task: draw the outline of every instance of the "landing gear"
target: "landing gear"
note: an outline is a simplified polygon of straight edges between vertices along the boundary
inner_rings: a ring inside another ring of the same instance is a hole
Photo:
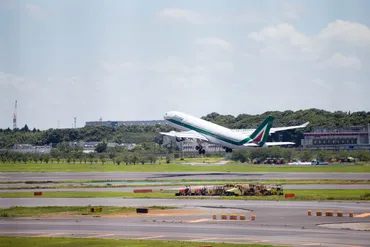
[[[198,150],[198,153],[201,154],[205,154],[205,151],[201,145],[197,146],[196,145],[196,150]]]
[[[231,150],[233,149],[229,148],[226,147],[225,149],[226,153],[231,153],[233,151]]]

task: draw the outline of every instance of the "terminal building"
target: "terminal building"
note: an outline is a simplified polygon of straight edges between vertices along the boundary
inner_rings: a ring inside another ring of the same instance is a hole
[[[154,126],[158,124],[160,125],[164,125],[165,124],[165,120],[140,120],[136,121],[88,121],[85,123],[85,127],[90,126],[103,126],[110,127],[129,126]]]
[[[357,126],[341,128],[316,128],[313,132],[309,133],[304,133],[304,139],[301,140],[301,144],[303,148],[314,149],[327,149],[342,150],[361,149],[365,149],[370,150],[370,123],[366,126]]]

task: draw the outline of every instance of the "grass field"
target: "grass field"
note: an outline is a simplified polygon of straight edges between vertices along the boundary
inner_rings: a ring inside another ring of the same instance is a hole
[[[57,206],[49,206],[47,207],[13,207],[4,209],[0,209],[0,217],[23,217],[38,216],[52,214],[68,213],[68,215],[107,215],[114,214],[131,213],[136,212],[136,208],[126,207],[122,207],[104,206],[102,212],[90,212],[90,207],[81,207],[71,206],[67,207]],[[147,207],[151,210],[157,210],[174,209],[175,207],[153,206],[151,207]]]
[[[53,237],[54,238],[46,237],[0,237],[0,247],[8,247],[12,246],[23,247],[35,246],[40,247],[54,247],[58,246],[69,247],[101,247],[105,246],[124,247],[196,247],[201,246],[224,247],[266,247],[274,245],[241,244],[218,243],[202,242],[196,242],[174,241],[148,240],[137,240],[115,239],[100,239],[90,238],[86,239]]]
[[[294,167],[290,166],[250,165],[245,164],[241,165],[204,166],[196,166],[184,164],[152,164],[154,165],[147,164],[143,165],[139,164],[135,165],[116,165],[112,163],[100,164],[85,164],[51,163],[47,164],[43,163],[30,163],[26,164],[22,163],[0,163],[0,172],[203,172],[201,171],[208,172],[350,172],[359,173],[370,172],[370,165],[339,165]]]
[[[212,196],[206,197],[196,196],[175,196],[175,191],[165,191],[149,193],[118,192],[43,192],[43,196],[34,196],[33,192],[0,192],[0,198],[51,198],[105,198],[109,197],[130,198],[173,198],[181,200],[182,199],[197,199],[201,198],[210,199],[219,198],[233,200],[237,199],[254,200],[370,200],[370,190],[284,190],[285,194],[294,193],[296,198],[292,199],[287,199],[283,196],[243,196],[245,197],[229,196],[218,197]]]

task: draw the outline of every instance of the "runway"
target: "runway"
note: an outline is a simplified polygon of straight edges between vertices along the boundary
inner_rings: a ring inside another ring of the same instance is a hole
[[[235,200],[231,201],[217,200],[142,199],[129,199],[93,198],[83,199],[73,198],[69,199],[47,198],[30,199],[15,198],[13,199],[0,199],[0,206],[16,205],[21,206],[41,205],[104,205],[127,206],[150,206],[154,205],[175,206],[189,210],[201,210],[198,214],[183,216],[167,216],[163,215],[149,216],[142,215],[138,217],[105,217],[97,218],[89,216],[78,218],[72,218],[4,219],[0,219],[0,235],[21,236],[32,236],[85,237],[151,239],[200,241],[205,242],[222,242],[255,243],[300,246],[338,246],[342,247],[359,246],[370,246],[370,232],[338,229],[334,229],[318,226],[325,223],[356,222],[370,223],[370,217],[360,217],[370,210],[370,203],[340,202],[260,201],[251,201]],[[307,209],[316,210],[343,210],[344,217],[307,216]],[[248,220],[240,221],[220,220],[220,213],[244,213]],[[352,218],[348,217],[348,211],[353,211],[356,216]],[[257,217],[254,221],[249,220],[252,213]],[[212,220],[212,213],[217,215],[217,220]]]
[[[129,187],[115,187],[93,188],[47,188],[49,184],[32,184],[32,186],[38,186],[43,188],[27,189],[0,189],[0,192],[32,192],[36,191],[51,192],[56,192],[58,191],[63,192],[72,191],[79,192],[77,191],[100,192],[132,192],[136,189],[152,189],[153,191],[168,190],[178,191],[179,190],[185,188],[185,186],[151,186]],[[370,189],[370,184],[296,184],[290,184],[286,185],[283,185],[283,189],[288,190],[327,190],[340,189],[349,190]],[[191,186],[192,189],[202,188],[205,186],[208,188],[212,188],[215,185],[197,185],[195,186]],[[6,184],[8,185],[1,188],[12,187],[18,187],[13,184]],[[31,186],[26,184],[22,186]]]
[[[292,172],[288,173],[282,172],[49,172],[41,173],[27,172],[23,173],[13,172],[4,172],[0,174],[0,179],[4,181],[56,181],[79,180],[180,180],[184,179],[201,180],[219,180],[242,179],[265,180],[280,180],[284,179],[291,180],[321,180],[325,179],[332,180],[369,180],[370,176],[370,173],[314,173]]]

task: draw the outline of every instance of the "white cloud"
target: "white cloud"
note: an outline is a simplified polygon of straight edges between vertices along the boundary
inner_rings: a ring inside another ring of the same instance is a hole
[[[321,63],[319,63],[318,68],[321,69],[332,68],[336,68],[340,69],[345,68],[360,70],[362,68],[362,64],[360,59],[358,57],[354,56],[346,56],[338,52],[334,53],[329,59]]]
[[[291,45],[296,46],[305,46],[309,44],[310,42],[310,38],[301,33],[297,32],[293,26],[292,25],[283,23],[276,26],[269,26],[262,29],[261,31],[257,32],[252,32],[249,36],[249,38],[253,39],[260,42],[269,43],[281,42],[288,43]]]
[[[318,61],[317,68],[342,68],[359,69],[363,68],[360,58],[356,57],[357,51],[356,45],[370,44],[370,29],[364,25],[357,23],[341,21],[336,21],[329,24],[316,35],[309,36],[296,30],[292,25],[284,23],[273,26],[268,26],[257,32],[250,33],[248,37],[264,46],[260,50],[263,55],[278,55],[281,59],[292,58],[299,60],[303,60]],[[341,54],[342,50],[351,53],[346,56]],[[327,59],[328,55],[332,55],[331,59]],[[327,61],[321,62],[325,57]]]
[[[169,20],[182,23],[198,24],[202,24],[206,22],[206,19],[201,15],[192,11],[183,9],[175,8],[166,8],[157,12],[157,17],[158,17],[165,20]]]
[[[233,51],[233,47],[231,43],[225,40],[220,39],[213,37],[209,37],[207,38],[197,38],[196,40],[196,44],[200,45],[204,45],[209,46],[207,45],[214,46],[215,46],[228,51]]]
[[[330,41],[330,40],[347,42],[349,43],[366,44],[370,44],[370,30],[367,26],[360,23],[340,20],[336,20],[336,21],[328,24],[318,35],[318,39],[325,41]]]

